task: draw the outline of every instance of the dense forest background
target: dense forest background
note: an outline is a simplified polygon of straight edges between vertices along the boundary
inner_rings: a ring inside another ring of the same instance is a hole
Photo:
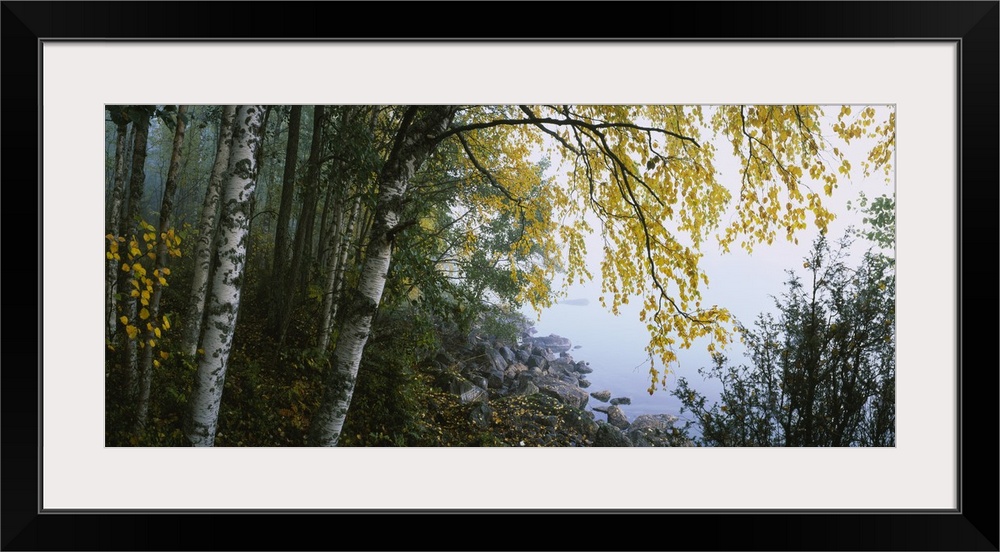
[[[441,385],[442,355],[454,364],[481,352],[468,346],[472,335],[516,344],[529,323],[517,313],[523,305],[548,306],[559,296],[559,282],[601,277],[604,305],[613,311],[630,300],[642,302],[650,333],[648,352],[669,366],[679,349],[705,339],[718,356],[713,375],[727,383],[721,403],[711,405],[685,380],[674,390],[703,432],[697,444],[724,446],[891,446],[894,442],[895,351],[892,195],[861,202],[871,224],[854,237],[875,247],[859,265],[846,266],[826,240],[817,243],[811,258],[812,282],[790,281],[779,319],[762,317],[752,329],[733,320],[723,306],[701,304],[700,287],[709,281],[698,263],[704,244],[717,237],[722,247],[763,248],[777,239],[793,240],[807,224],[823,229],[833,216],[822,201],[853,171],[891,176],[895,131],[892,111],[838,106],[830,116],[817,106],[298,106],[114,106],[106,109],[106,444],[110,446],[505,446],[581,444],[545,430],[580,415],[543,396],[515,394],[490,401],[488,413]],[[743,166],[740,183],[721,183],[712,162],[722,148],[731,149]],[[596,276],[583,265],[585,236],[593,230],[603,235],[605,260]],[[754,368],[730,366],[720,351],[733,339],[749,340]],[[849,160],[836,143],[862,139],[871,143],[867,159]],[[651,391],[663,392],[665,374],[650,366]],[[553,162],[567,168],[564,181],[548,176]]]

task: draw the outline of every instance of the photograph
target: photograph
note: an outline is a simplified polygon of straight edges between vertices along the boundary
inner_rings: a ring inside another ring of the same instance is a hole
[[[895,107],[889,105],[200,105],[105,105],[105,356],[107,446],[802,447],[892,447],[895,443]]]

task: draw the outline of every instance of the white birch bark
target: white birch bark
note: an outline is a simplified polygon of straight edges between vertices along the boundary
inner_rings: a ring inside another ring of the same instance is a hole
[[[129,242],[138,235],[139,205],[141,201],[145,184],[145,165],[149,126],[149,113],[143,112],[138,119],[133,121],[134,135],[131,164],[130,189],[124,235],[126,239],[123,249],[128,249]],[[128,394],[131,400],[137,399],[140,391],[140,376],[138,366],[138,339],[133,339],[125,335],[124,357]],[[138,327],[138,310],[136,298],[128,294],[124,299],[123,312],[130,324]],[[118,285],[119,289],[132,289],[132,282],[136,280],[134,269],[126,273],[121,273]]]
[[[184,331],[181,350],[190,357],[194,357],[198,347],[211,267],[212,247],[215,240],[220,192],[228,168],[236,109],[236,105],[226,105],[223,111],[216,155],[204,202],[199,224],[199,232],[194,255],[193,282],[185,321],[183,325]]]
[[[338,211],[335,225],[336,231],[331,234],[333,238],[332,250],[329,254],[329,263],[327,269],[326,289],[324,294],[323,315],[320,329],[319,344],[319,349],[326,352],[337,315],[337,308],[340,298],[340,294],[350,242],[354,232],[355,222],[359,211],[361,195],[359,191],[354,199],[346,226],[343,221],[343,210]]]
[[[205,320],[200,343],[205,352],[199,359],[195,384],[190,403],[190,421],[186,434],[193,446],[213,446],[216,435],[219,411],[228,361],[237,320],[246,259],[250,206],[256,186],[256,168],[257,151],[260,147],[264,105],[241,106],[237,114],[228,170],[229,176],[223,193],[216,258],[210,292],[207,299]]]
[[[395,144],[379,176],[378,196],[373,227],[357,289],[350,300],[343,328],[338,335],[332,365],[325,375],[323,398],[319,410],[311,423],[311,441],[317,446],[336,446],[348,412],[364,348],[370,334],[372,320],[382,296],[391,258],[393,235],[399,222],[399,211],[411,178],[436,145],[435,137],[446,129],[455,110],[453,106],[410,107],[397,134]]]
[[[126,172],[127,122],[123,121],[116,125],[116,144],[115,163],[113,187],[106,220],[106,234],[116,241],[121,232],[121,214],[124,195]],[[107,343],[113,343],[118,323],[117,319],[115,295],[117,291],[119,260],[114,258],[108,258],[106,264],[106,339]]]

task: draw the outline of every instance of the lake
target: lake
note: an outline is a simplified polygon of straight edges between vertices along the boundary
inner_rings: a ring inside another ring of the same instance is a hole
[[[696,370],[710,365],[712,359],[703,346],[677,352],[681,364],[668,377],[668,389],[659,388],[651,395],[647,392],[651,381],[648,356],[645,350],[649,337],[644,323],[639,320],[640,305],[636,302],[622,306],[620,316],[614,315],[600,305],[596,297],[573,296],[568,303],[560,303],[543,310],[539,319],[534,311],[526,308],[523,313],[535,322],[536,336],[555,334],[568,338],[574,346],[570,353],[576,361],[587,361],[594,371],[586,377],[592,384],[586,391],[610,390],[613,397],[628,397],[632,404],[619,406],[631,422],[641,414],[669,414],[680,417],[680,401],[670,394],[679,376],[687,378],[692,387],[708,397],[710,402],[717,399],[721,387],[714,381],[704,382]],[[588,409],[606,404],[591,398],[588,403]],[[607,417],[601,413],[594,413],[599,421]],[[662,371],[662,364],[657,360],[657,368]]]

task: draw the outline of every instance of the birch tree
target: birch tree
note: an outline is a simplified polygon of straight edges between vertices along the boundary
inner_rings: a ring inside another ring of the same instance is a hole
[[[126,230],[124,234],[125,240],[123,244],[130,262],[139,252],[137,238],[140,220],[140,205],[145,184],[145,164],[151,109],[138,108],[133,110],[134,139],[127,214],[125,218]],[[137,338],[139,329],[135,322],[138,316],[137,297],[130,293],[124,297],[122,313],[120,320],[125,326],[125,346],[123,350],[123,364],[125,365],[127,394],[134,401],[140,393],[140,375],[138,367],[138,345]],[[135,265],[122,262],[117,289],[138,289],[136,274],[131,268]]]
[[[374,221],[358,286],[348,300],[346,318],[335,345],[333,361],[325,376],[323,398],[319,410],[311,422],[311,435],[313,444],[321,446],[336,446],[348,411],[364,347],[370,335],[371,324],[384,289],[392,252],[394,233],[398,231],[399,215],[410,180],[435,147],[437,138],[449,124],[456,111],[456,106],[412,107],[407,108],[396,135],[393,147],[379,175]]]
[[[122,210],[125,192],[127,149],[128,144],[127,135],[128,120],[121,106],[109,106],[108,110],[116,127],[115,163],[111,198],[107,207],[105,234],[110,246],[106,256],[106,302],[105,309],[106,331],[106,340],[109,344],[113,343],[117,328],[116,303],[117,284],[120,255],[118,238],[121,232]]]
[[[224,179],[227,175],[236,109],[236,105],[226,105],[222,112],[215,158],[202,209],[194,257],[193,279],[185,323],[181,350],[190,357],[194,357],[198,347],[211,268],[212,248],[216,235],[220,193]]]
[[[265,109],[263,105],[240,106],[237,114],[228,169],[228,179],[223,192],[216,257],[201,342],[204,353],[199,359],[194,389],[190,401],[190,421],[186,434],[193,446],[214,446],[220,406],[227,367],[238,315],[246,261],[250,207],[256,187],[257,153],[260,146]]]

